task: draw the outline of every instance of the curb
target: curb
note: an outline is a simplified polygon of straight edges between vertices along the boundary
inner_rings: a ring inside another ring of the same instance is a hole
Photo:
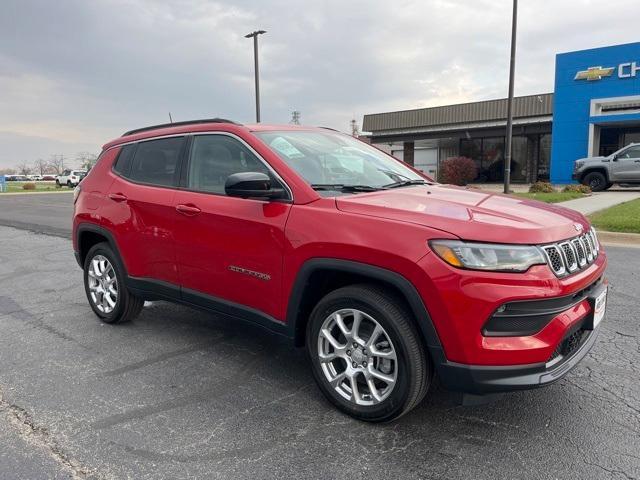
[[[605,245],[612,246],[623,246],[627,247],[631,246],[636,247],[640,247],[640,234],[633,233],[611,232],[598,230],[597,234],[599,242]]]

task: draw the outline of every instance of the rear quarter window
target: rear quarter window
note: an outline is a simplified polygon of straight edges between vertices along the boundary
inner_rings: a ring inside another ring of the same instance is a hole
[[[130,144],[122,147],[114,164],[113,170],[120,175],[124,176],[128,176],[131,164],[135,150],[137,144]]]

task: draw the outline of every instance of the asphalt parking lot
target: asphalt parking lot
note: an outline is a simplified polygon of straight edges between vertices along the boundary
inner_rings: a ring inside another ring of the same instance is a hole
[[[456,398],[436,385],[422,406],[393,424],[366,425],[340,414],[325,401],[313,383],[303,352],[255,327],[163,302],[149,304],[135,322],[119,326],[102,325],[89,309],[69,239],[0,226],[0,478],[172,478],[304,478],[359,479],[465,478],[484,479],[509,478],[563,479],[640,478],[640,328],[638,324],[640,250],[608,247],[611,290],[607,314],[596,345],[588,357],[562,381],[547,388],[505,395],[487,406],[461,407]]]

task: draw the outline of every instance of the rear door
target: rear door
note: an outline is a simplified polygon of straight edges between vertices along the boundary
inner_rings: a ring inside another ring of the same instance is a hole
[[[124,146],[114,166],[115,179],[110,187],[103,217],[112,224],[106,226],[114,233],[129,275],[135,277],[170,283],[177,287],[179,283],[175,258],[174,238],[175,214],[173,203],[179,175],[179,166],[185,143],[185,137],[178,136],[149,140]]]
[[[285,201],[263,201],[225,196],[224,185],[227,177],[233,173],[255,171],[267,173],[277,182],[275,175],[248,145],[235,136],[221,133],[193,135],[191,145],[189,159],[184,171],[183,188],[176,193],[173,202],[174,206],[176,253],[184,299],[194,303],[204,303],[221,300],[248,307],[277,318],[280,299],[283,255],[286,242],[284,229],[291,205]]]
[[[621,181],[640,182],[640,145],[629,147],[617,156],[614,162],[611,163],[614,173],[613,179],[616,181]]]

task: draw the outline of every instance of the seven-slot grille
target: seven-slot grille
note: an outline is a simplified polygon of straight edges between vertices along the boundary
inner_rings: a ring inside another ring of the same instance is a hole
[[[582,235],[563,242],[542,246],[542,248],[546,255],[548,263],[553,272],[558,276],[564,276],[575,272],[584,268],[592,263],[598,256],[599,245],[594,228]]]

